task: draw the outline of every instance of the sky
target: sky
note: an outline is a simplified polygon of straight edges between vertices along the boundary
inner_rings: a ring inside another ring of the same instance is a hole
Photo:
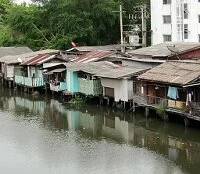
[[[30,0],[14,0],[14,3],[15,1],[18,5],[19,4],[24,2],[29,3],[32,1]]]

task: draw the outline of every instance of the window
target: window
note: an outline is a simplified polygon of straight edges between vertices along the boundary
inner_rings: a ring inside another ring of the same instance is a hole
[[[163,35],[163,41],[166,42],[171,42],[172,40],[171,35]]]
[[[198,15],[198,21],[200,24],[200,15]]]
[[[163,0],[163,4],[171,4],[171,0]],[[200,0],[199,0],[199,1],[200,1]]]
[[[166,24],[170,24],[171,22],[171,16],[170,15],[167,15],[163,16],[163,23]]]
[[[188,24],[184,24],[184,39],[188,39]]]
[[[188,19],[188,4],[186,3],[184,3],[184,19]]]

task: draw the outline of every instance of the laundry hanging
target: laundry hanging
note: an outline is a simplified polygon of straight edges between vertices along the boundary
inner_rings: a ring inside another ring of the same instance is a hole
[[[178,97],[179,99],[178,90],[176,87],[173,87],[169,86],[168,91],[168,92],[167,96],[171,98],[172,99],[176,100]]]

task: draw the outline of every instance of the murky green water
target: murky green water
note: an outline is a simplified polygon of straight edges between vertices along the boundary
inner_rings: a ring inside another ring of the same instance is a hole
[[[61,101],[42,96],[39,98],[35,99],[30,95],[24,94],[19,91],[15,92],[4,89],[0,87],[0,171],[4,174],[34,174],[38,173],[45,174],[74,174],[78,173],[89,174],[99,174],[103,173],[110,174],[128,174],[132,173],[137,174],[169,174],[189,173],[194,174],[200,172],[200,129],[185,129],[183,125],[172,123],[165,123],[156,119],[146,119],[143,115],[139,114],[134,115],[96,106],[86,106],[78,110],[72,109]]]

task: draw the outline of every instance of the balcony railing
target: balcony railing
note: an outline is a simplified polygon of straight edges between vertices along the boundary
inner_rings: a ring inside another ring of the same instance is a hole
[[[64,91],[67,90],[67,83],[65,82],[60,82],[59,85],[57,85],[50,83],[50,90],[52,91],[56,91],[56,92],[60,91]]]
[[[179,109],[183,110],[181,109],[186,109],[186,102],[175,100],[170,99],[166,99],[158,97],[152,96],[147,95],[147,104],[150,105],[156,106],[164,108],[172,108]]]
[[[40,87],[44,86],[44,82],[42,77],[35,77],[37,78],[27,77],[19,76],[15,75],[15,82],[16,84],[25,86],[30,87]]]

